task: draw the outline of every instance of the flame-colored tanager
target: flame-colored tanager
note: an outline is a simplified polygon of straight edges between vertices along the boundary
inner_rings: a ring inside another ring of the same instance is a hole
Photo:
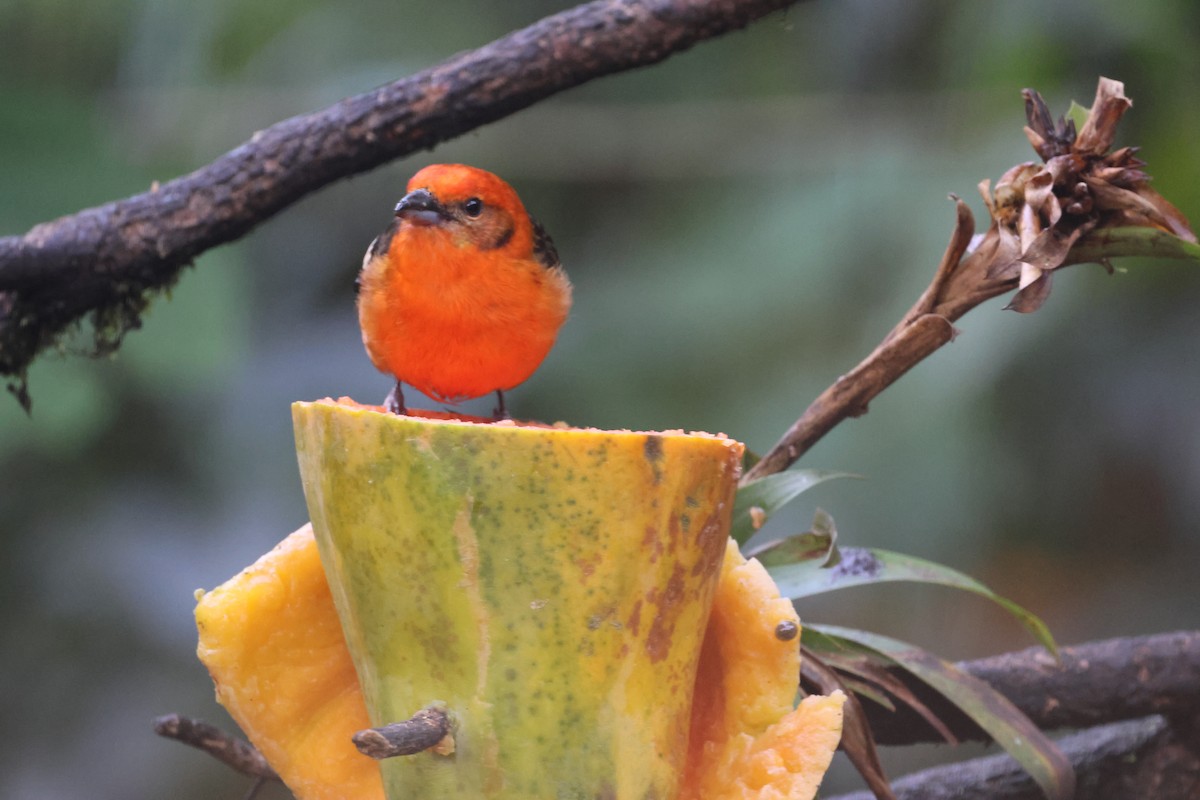
[[[434,399],[450,403],[497,392],[496,417],[506,417],[503,392],[527,380],[548,353],[571,307],[571,287],[549,236],[525,209],[514,189],[490,172],[459,164],[438,164],[421,169],[408,183],[406,195],[397,203],[394,222],[368,247],[359,279],[358,313],[366,349],[375,367],[397,379],[384,405],[393,413],[405,413],[401,384],[406,383]]]

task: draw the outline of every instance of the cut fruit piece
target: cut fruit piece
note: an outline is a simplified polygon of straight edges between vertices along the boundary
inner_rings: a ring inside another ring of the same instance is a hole
[[[582,431],[589,445],[584,455],[552,446],[533,448],[537,464],[510,439],[496,452],[455,427],[545,433],[547,429],[426,423],[422,433],[388,421],[389,435],[354,419],[362,408],[345,402],[342,410],[311,409],[342,421],[332,431],[315,421],[321,461],[341,446],[345,482],[320,490],[350,493],[347,503],[314,504],[313,515],[370,515],[352,500],[364,492],[390,494],[401,484],[408,497],[426,497],[418,519],[442,519],[443,529],[402,550],[399,571],[392,572],[388,540],[368,534],[355,539],[362,570],[378,570],[390,581],[382,603],[369,595],[353,599],[379,618],[394,600],[394,613],[411,617],[405,671],[376,683],[427,687],[413,707],[374,722],[396,721],[437,700],[455,710],[453,694],[433,695],[429,664],[469,674],[467,701],[457,708],[454,755],[419,754],[426,761],[454,768],[472,740],[463,727],[490,714],[493,740],[516,731],[525,741],[514,761],[490,746],[482,751],[491,767],[515,783],[526,769],[537,772],[538,786],[466,788],[444,795],[469,798],[555,797],[556,757],[583,773],[581,796],[642,800],[648,785],[663,785],[661,796],[691,800],[802,800],[813,795],[840,735],[841,697],[811,698],[792,710],[798,675],[798,620],[757,562],[745,562],[727,536],[728,487],[678,456],[681,436]],[[383,800],[380,764],[356,752],[349,736],[371,724],[310,526],[304,526],[253,565],[211,593],[198,593],[199,655],[213,676],[219,699],[300,800]],[[483,462],[538,499],[505,502],[490,495],[469,467],[482,451],[492,456]],[[433,502],[431,469],[468,486],[471,502]],[[524,527],[502,544],[497,505],[518,511]],[[713,437],[706,439],[735,476],[739,445]],[[556,506],[570,517],[547,542],[530,533],[553,519]],[[523,684],[497,694],[490,709],[479,702],[477,688]],[[695,609],[705,591],[714,602],[712,615]],[[449,588],[440,582],[456,563],[461,574]],[[687,543],[719,536],[689,556]],[[426,454],[404,469],[405,449]],[[632,539],[612,530],[635,524],[641,525]],[[591,482],[613,479],[620,491],[597,488]],[[707,589],[693,580],[707,569],[712,576]],[[648,501],[646,485],[668,494]],[[572,477],[555,476],[554,464],[565,465]],[[459,650],[470,655],[466,663],[448,658]],[[583,525],[588,514],[600,514],[601,523]],[[568,485],[575,496],[557,506]]]
[[[843,695],[809,697],[793,710],[799,674],[800,622],[790,601],[783,597],[758,560],[746,560],[730,539],[703,648],[694,696],[688,762],[681,799],[686,800],[770,800],[777,798],[808,800],[815,795],[841,737]]]
[[[382,800],[384,793],[377,762],[360,754],[350,740],[354,732],[369,726],[368,715],[322,567],[310,525],[306,524],[245,570],[213,591],[197,594],[198,655],[214,679],[217,698],[293,792],[303,800]]]
[[[727,539],[743,446],[724,437],[676,432],[644,433],[416,419],[326,401],[292,406],[301,474],[319,548],[374,725],[400,721],[433,704],[444,706],[453,722],[454,757],[429,752],[386,760],[382,766],[386,791],[395,800],[446,798],[674,797],[684,765],[696,666]]]

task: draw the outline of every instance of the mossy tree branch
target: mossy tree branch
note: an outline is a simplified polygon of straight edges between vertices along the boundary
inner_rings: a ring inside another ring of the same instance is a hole
[[[306,195],[330,183],[453,138],[595,78],[656,63],[697,43],[741,28],[799,0],[595,0],[554,15],[414,75],[342,101],[326,109],[278,122],[202,168],[139,194],[39,225],[24,235],[0,238],[0,375],[9,376],[19,397],[24,395],[23,375],[35,356],[71,325],[89,314],[103,338],[97,345],[117,346],[124,330],[136,326],[148,292],[170,285],[183,267],[204,251],[237,238]]]

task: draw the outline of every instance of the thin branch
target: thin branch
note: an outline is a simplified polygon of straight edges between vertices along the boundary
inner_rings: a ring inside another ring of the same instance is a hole
[[[263,780],[279,780],[279,776],[267,762],[264,756],[248,742],[232,736],[205,722],[175,714],[158,717],[154,722],[154,730],[158,735],[184,743],[201,750],[240,773]]]
[[[416,712],[410,719],[380,727],[367,729],[355,733],[352,739],[359,752],[375,759],[382,759],[412,755],[442,746],[445,753],[452,752],[452,744],[444,742],[451,733],[451,722],[445,710],[439,707],[429,707]]]
[[[956,198],[956,222],[947,249],[931,283],[914,305],[874,350],[852,370],[839,378],[815,399],[779,440],[741,479],[745,483],[784,470],[796,461],[834,427],[847,418],[865,415],[871,401],[921,361],[954,339],[956,331],[952,323],[979,303],[1016,288],[1017,280],[995,281],[982,276],[969,287],[971,302],[947,305],[943,299],[950,284],[961,284],[961,260],[975,230],[973,217],[963,200]],[[956,292],[952,295],[957,300],[962,296]]]
[[[1119,638],[1061,648],[1059,663],[1040,647],[957,664],[960,669],[994,687],[1041,729],[1079,728],[1160,714],[1172,718],[1200,717],[1200,631],[1183,631],[1139,637]],[[866,700],[863,704],[870,726],[879,744],[908,744],[943,741],[943,737],[914,711],[898,704],[895,713]],[[910,688],[960,740],[986,741],[988,737],[962,712],[903,670],[891,669],[892,675]]]
[[[412,76],[344,100],[324,110],[288,119],[256,133],[250,140],[190,174],[153,187],[149,191],[36,226],[25,235],[0,239],[0,375],[22,376],[34,357],[69,325],[93,311],[98,329],[106,323],[122,331],[136,325],[147,291],[167,286],[199,253],[235,239],[304,196],[328,184],[455,137],[593,79],[661,61],[704,40],[730,32],[799,0],[595,0],[552,16]]]
[[[1073,764],[1078,780],[1077,797],[1093,800],[1126,800],[1130,798],[1152,797],[1158,800],[1189,800],[1200,794],[1200,748],[1191,727],[1170,725],[1163,717],[1155,717],[1095,727],[1058,740],[1059,747]],[[1008,755],[997,755],[925,770],[893,781],[892,785],[899,800],[1044,800],[1045,795],[1029,775]],[[828,800],[875,800],[867,791],[833,797]]]

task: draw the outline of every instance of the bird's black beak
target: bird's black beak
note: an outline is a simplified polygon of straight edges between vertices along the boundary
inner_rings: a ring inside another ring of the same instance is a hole
[[[434,225],[449,218],[449,214],[432,193],[423,188],[414,190],[403,197],[395,207],[395,216],[418,225]]]

